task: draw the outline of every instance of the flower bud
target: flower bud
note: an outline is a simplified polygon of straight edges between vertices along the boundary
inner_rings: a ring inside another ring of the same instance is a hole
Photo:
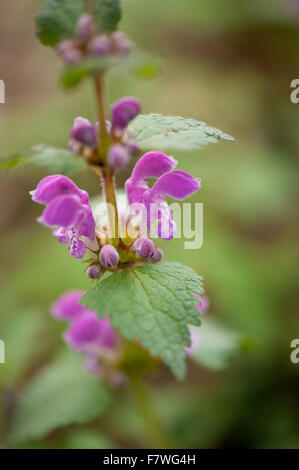
[[[108,151],[107,160],[109,167],[113,170],[125,168],[128,164],[130,159],[130,156],[128,151],[126,147],[120,144],[115,144],[110,147]]]
[[[159,248],[155,248],[153,256],[152,256],[150,261],[152,262],[150,263],[157,263],[161,261],[163,257],[163,251]]]
[[[88,52],[93,55],[96,56],[101,57],[109,55],[111,52],[111,42],[109,37],[105,35],[98,35],[91,40],[88,46]]]
[[[130,121],[134,119],[140,112],[141,108],[140,102],[136,98],[132,97],[124,97],[113,104],[111,108],[112,116],[112,128],[117,130],[122,131],[126,128]]]
[[[116,53],[123,54],[125,55],[130,53],[131,52],[133,47],[133,43],[127,38],[125,34],[119,31],[115,31],[117,32],[112,33],[111,38],[113,42],[114,48]]]
[[[119,255],[116,249],[116,248],[111,245],[107,244],[101,249],[99,259],[100,259],[100,263],[107,268],[109,268],[113,267],[117,265],[119,261]]]
[[[140,152],[140,148],[137,143],[133,140],[129,139],[125,144],[131,156],[137,156]]]
[[[88,39],[93,33],[94,28],[94,24],[92,16],[88,14],[83,14],[80,18],[77,24],[77,28],[76,29],[77,35],[83,39]]]
[[[138,257],[145,259],[147,259],[151,258],[154,253],[154,246],[153,242],[149,239],[144,237],[140,237],[135,241],[133,245],[133,249]]]
[[[92,280],[99,279],[103,274],[103,272],[101,267],[100,264],[91,264],[87,269],[87,275],[89,279],[94,279]]]
[[[82,59],[83,55],[80,49],[78,49],[72,40],[64,40],[66,41],[61,41],[58,45],[56,49],[58,54],[66,63],[70,65],[74,64],[78,62]]]
[[[89,120],[81,117],[77,117],[75,120],[74,125],[71,131],[71,137],[77,141],[83,144],[88,146],[92,146],[95,145],[96,141],[96,132],[95,128],[89,121]]]

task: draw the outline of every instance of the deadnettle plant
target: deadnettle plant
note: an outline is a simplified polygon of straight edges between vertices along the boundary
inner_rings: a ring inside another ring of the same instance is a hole
[[[107,69],[117,66],[119,81],[124,67],[147,77],[147,72],[154,67],[153,63],[145,63],[130,40],[117,28],[121,15],[119,0],[78,0],[66,1],[46,0],[42,12],[37,15],[37,35],[43,44],[53,47],[62,60],[63,68],[61,82],[67,89],[77,86],[87,77],[94,87],[97,116],[92,120],[82,116],[76,117],[69,133],[68,150],[38,145],[21,162],[39,164],[50,167],[50,175],[42,179],[31,193],[32,200],[44,206],[38,222],[51,229],[58,242],[67,245],[69,252],[74,258],[83,260],[85,273],[91,281],[90,289],[66,292],[51,306],[52,316],[69,324],[63,338],[69,347],[84,356],[87,369],[99,376],[108,378],[129,376],[135,382],[146,372],[159,366],[161,360],[170,367],[179,380],[185,377],[187,354],[192,356],[190,327],[200,325],[202,315],[208,306],[201,277],[191,269],[180,264],[165,262],[159,242],[170,241],[178,231],[170,205],[170,201],[183,201],[199,192],[201,179],[177,168],[178,163],[168,152],[195,150],[220,139],[233,140],[230,136],[197,120],[158,114],[141,114],[141,102],[135,97],[121,97],[107,110],[104,88]],[[99,215],[98,206],[85,190],[78,187],[68,176],[83,167],[88,168],[97,180],[103,196],[104,214]],[[119,173],[121,182],[125,180],[125,191],[120,195],[116,189],[115,177]],[[132,360],[132,347],[139,358]],[[17,165],[9,160],[7,169]],[[194,265],[199,256],[194,252]]]

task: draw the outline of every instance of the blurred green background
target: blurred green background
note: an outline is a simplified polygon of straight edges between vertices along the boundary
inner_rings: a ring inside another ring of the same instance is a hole
[[[235,0],[123,0],[123,19],[120,27],[142,48],[164,58],[161,75],[154,80],[140,81],[130,74],[109,73],[107,81],[108,103],[125,95],[135,95],[142,101],[143,111],[176,114],[201,120],[234,136],[238,143],[219,143],[196,152],[175,154],[179,167],[202,179],[202,188],[193,200],[204,204],[204,245],[199,251],[183,251],[183,240],[162,243],[168,261],[179,261],[193,268],[204,278],[211,305],[208,316],[226,328],[244,335],[243,346],[231,360],[222,362],[222,350],[216,363],[197,365],[189,363],[187,380],[179,385],[166,368],[149,378],[155,406],[174,447],[213,448],[299,448],[299,365],[290,362],[290,340],[299,337],[298,299],[298,238],[296,206],[299,106],[290,102],[290,82],[299,75],[299,3],[295,0],[254,0],[250,2]],[[0,447],[110,447],[131,448],[152,446],[129,389],[118,390],[104,416],[89,424],[69,426],[33,442],[10,442],[9,431],[18,395],[22,389],[64,346],[60,336],[64,329],[49,316],[49,304],[67,289],[86,288],[88,283],[81,264],[66,253],[66,248],[58,243],[45,228],[35,222],[42,208],[32,202],[28,193],[46,173],[32,166],[0,175],[1,266],[0,337],[6,344],[6,364],[0,364]],[[93,120],[95,112],[91,87],[86,82],[76,91],[65,93],[56,85],[60,64],[53,51],[39,44],[34,35],[34,16],[41,2],[28,0],[24,2],[0,2],[0,77],[6,83],[6,104],[0,105],[0,157],[21,151],[36,143],[65,146],[74,117],[81,114]],[[95,196],[99,190],[97,178],[87,171],[74,177],[77,184]],[[218,339],[212,335],[210,347],[217,349]],[[117,181],[120,188],[127,175]]]

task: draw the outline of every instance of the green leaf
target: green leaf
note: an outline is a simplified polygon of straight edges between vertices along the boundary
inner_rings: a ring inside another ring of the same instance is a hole
[[[35,146],[28,152],[18,155],[14,155],[4,159],[0,160],[0,172],[4,170],[8,171],[17,167],[26,165],[30,163],[40,166],[44,166],[52,173],[58,173],[66,175],[69,175],[81,169],[85,168],[85,163],[83,159],[67,150],[48,146],[43,144],[40,144]]]
[[[36,17],[37,36],[43,44],[50,46],[56,46],[60,41],[76,37],[76,26],[80,17],[85,11],[85,0],[46,0],[42,10]],[[100,31],[105,32],[114,31],[121,17],[121,12],[119,0],[94,0],[95,18]]]
[[[203,294],[202,279],[191,269],[176,263],[163,263],[158,265],[147,265],[111,275],[102,281],[81,299],[82,304],[95,311],[101,318],[109,313],[113,327],[119,328],[127,339],[132,341],[138,339],[150,351],[152,355],[161,357],[179,379],[183,379],[185,372],[185,361],[186,357],[184,346],[190,345],[190,337],[187,324],[200,325],[200,314],[194,306],[197,300],[193,293],[195,292]]]
[[[118,24],[121,18],[120,0],[95,0],[94,3],[95,14],[100,31],[109,32],[116,30]]]
[[[160,61],[154,56],[150,54],[138,52],[136,51],[127,56],[113,56],[105,58],[89,58],[84,60],[77,64],[70,66],[66,66],[63,70],[60,81],[64,89],[68,89],[72,88],[80,84],[84,78],[90,76],[96,72],[100,72],[112,67],[117,67],[128,70],[134,73],[138,78],[148,79],[156,77],[158,75],[160,68]]]
[[[128,129],[130,137],[136,140],[140,147],[145,150],[150,149],[159,149],[196,150],[210,143],[215,143],[221,139],[233,141],[233,137],[215,128],[208,126],[203,122],[198,121],[194,119],[189,119],[178,116],[165,116],[161,114],[149,114],[147,115],[140,115],[132,121]]]
[[[124,61],[124,58],[116,56],[114,57],[101,58],[97,59],[91,58],[84,60],[77,64],[70,66],[66,66],[63,70],[60,81],[64,89],[68,89],[72,88],[80,84],[83,79],[88,76],[96,72],[103,71],[112,66],[118,65]]]
[[[27,310],[23,308],[21,312],[9,310],[7,317],[0,315],[1,331],[1,338],[5,344],[5,348],[6,364],[1,364],[0,371],[0,383],[5,381],[6,386],[16,385],[22,378],[32,367],[37,357],[41,357],[48,345],[47,340],[48,336],[43,313],[35,309]],[[3,307],[2,311],[6,311]]]
[[[37,36],[44,45],[55,46],[62,40],[75,37],[77,21],[84,12],[84,0],[46,0],[42,10],[36,17]]]
[[[108,391],[100,381],[84,370],[81,357],[69,352],[59,357],[55,362],[48,366],[27,385],[23,391],[17,409],[12,428],[11,438],[12,442],[24,442],[29,440],[41,438],[52,431],[62,426],[89,422],[99,417],[107,408],[109,401]]]

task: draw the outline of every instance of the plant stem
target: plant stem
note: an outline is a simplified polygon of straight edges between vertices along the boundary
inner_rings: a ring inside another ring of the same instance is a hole
[[[93,14],[94,12],[94,4],[93,0],[85,0],[85,9],[88,13]]]
[[[103,188],[107,205],[108,218],[109,224],[109,232],[111,235],[111,244],[117,246],[118,242],[118,213],[117,204],[114,186],[114,177],[112,172],[106,168],[103,168],[101,173],[103,184]]]
[[[98,172],[101,176],[103,183],[103,188],[107,205],[108,218],[109,224],[109,234],[111,234],[111,239],[110,243],[117,246],[118,242],[118,215],[117,202],[115,193],[114,176],[112,171],[106,166],[107,154],[108,148],[109,150],[110,141],[106,126],[104,99],[104,78],[103,74],[95,74],[94,79],[97,101],[99,125],[99,158],[101,163],[103,164]]]
[[[104,98],[104,79],[103,74],[95,74],[94,77],[95,86],[97,101],[98,114],[99,124],[100,151],[100,157],[105,163],[106,159],[106,155],[109,145],[109,138],[108,133],[106,127],[105,113]]]
[[[131,378],[131,388],[135,398],[146,429],[148,442],[150,447],[157,448],[170,448],[172,447],[166,434],[162,424],[159,417],[155,411],[155,404],[153,403],[149,388],[148,388],[146,383],[140,378],[135,378]]]

